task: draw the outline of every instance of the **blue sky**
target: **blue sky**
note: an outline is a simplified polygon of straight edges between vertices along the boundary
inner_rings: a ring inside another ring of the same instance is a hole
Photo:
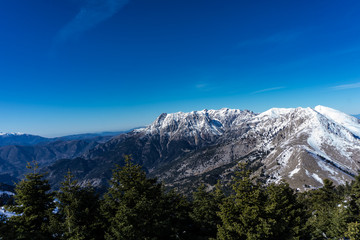
[[[0,106],[0,132],[23,132],[48,136],[55,136],[75,133],[120,130],[149,124],[162,112],[187,111],[228,107],[262,112],[272,107],[313,107],[317,105],[324,105],[352,114],[360,114],[360,46],[359,1],[294,1],[186,0],[18,0],[2,2],[0,8],[0,79],[1,83]]]

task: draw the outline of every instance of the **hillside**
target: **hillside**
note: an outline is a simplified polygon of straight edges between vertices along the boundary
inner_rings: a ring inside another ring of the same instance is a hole
[[[67,169],[71,169],[82,183],[91,183],[100,187],[106,185],[109,178],[114,164],[123,164],[123,154],[131,154],[135,162],[142,165],[149,175],[157,177],[168,185],[181,188],[185,191],[194,187],[201,182],[212,185],[218,180],[226,181],[231,174],[233,167],[240,161],[250,161],[254,169],[268,182],[278,182],[284,179],[294,188],[303,190],[322,186],[324,178],[329,178],[337,184],[342,184],[352,180],[360,166],[360,142],[359,138],[360,128],[359,120],[336,110],[320,106],[313,108],[292,108],[286,109],[274,108],[259,114],[246,110],[225,109],[196,111],[187,113],[161,114],[151,125],[114,138],[105,143],[96,146],[83,155],[75,159],[66,159],[60,160],[44,169],[49,172],[50,181],[55,184],[59,182]]]

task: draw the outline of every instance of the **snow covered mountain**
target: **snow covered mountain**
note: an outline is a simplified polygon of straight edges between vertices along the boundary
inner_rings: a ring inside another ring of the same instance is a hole
[[[224,180],[228,179],[234,167],[240,161],[247,161],[251,163],[252,168],[268,182],[288,181],[291,186],[302,190],[321,186],[324,178],[329,178],[337,184],[342,184],[353,179],[360,167],[360,123],[358,119],[333,109],[321,106],[313,108],[290,108],[286,109],[274,108],[259,114],[245,110],[227,109],[195,111],[188,113],[161,114],[151,125],[114,138],[103,144],[98,145],[80,158],[61,160],[48,168],[53,182],[57,183],[69,167],[82,174],[77,177],[85,183],[90,182],[96,185],[106,184],[111,175],[111,169],[116,162],[122,164],[123,154],[131,154],[134,160],[143,166],[148,172],[150,176],[155,176],[166,182],[170,186],[175,186],[181,188],[191,188],[202,182],[212,185],[218,180]]]
[[[352,176],[356,175],[360,165],[360,120],[333,109],[321,106],[318,106],[313,109],[309,108],[283,109],[272,109],[257,116],[254,120],[253,126],[249,134],[263,131],[271,133],[270,137],[263,138],[264,146],[259,146],[270,150],[270,153],[262,161],[266,169],[266,173],[271,177],[267,181],[277,181],[283,179],[290,183],[291,186],[302,189],[312,187],[318,187],[322,185],[324,178],[328,178],[338,184],[343,184],[347,181],[351,181]],[[267,128],[271,125],[271,129]]]
[[[0,146],[17,145],[34,145],[40,143],[49,141],[49,139],[40,136],[28,134],[20,133],[2,133],[1,131],[0,136]]]

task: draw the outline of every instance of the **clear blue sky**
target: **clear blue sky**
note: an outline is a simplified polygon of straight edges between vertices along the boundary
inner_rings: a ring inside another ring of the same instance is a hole
[[[228,107],[262,112],[272,107],[313,107],[320,104],[352,114],[360,114],[360,2],[353,0],[294,1],[184,0],[16,0],[0,2],[0,79],[1,83],[0,106],[0,132],[23,132],[48,136],[54,136],[75,133],[126,129],[151,123],[162,112],[187,111]]]

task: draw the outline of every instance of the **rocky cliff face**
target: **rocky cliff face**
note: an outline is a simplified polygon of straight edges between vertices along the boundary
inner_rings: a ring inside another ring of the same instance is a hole
[[[130,154],[136,162],[142,165],[150,176],[155,176],[166,182],[170,186],[175,186],[181,188],[191,188],[200,182],[204,182],[212,185],[218,180],[225,180],[229,178],[234,167],[240,161],[249,161],[256,172],[268,182],[288,181],[291,186],[302,190],[321,186],[323,178],[329,178],[337,184],[342,184],[352,179],[360,167],[360,124],[358,119],[329,108],[319,106],[313,109],[309,108],[271,109],[259,115],[252,112],[230,109],[196,111],[187,113],[162,114],[149,126],[114,138],[107,142],[96,146],[80,158],[63,160],[49,167],[53,181],[58,183],[60,174],[64,169],[79,166],[73,170],[79,172],[79,177],[83,183],[90,182],[96,185],[104,185],[111,176],[111,170],[115,163],[122,164],[123,154]]]

